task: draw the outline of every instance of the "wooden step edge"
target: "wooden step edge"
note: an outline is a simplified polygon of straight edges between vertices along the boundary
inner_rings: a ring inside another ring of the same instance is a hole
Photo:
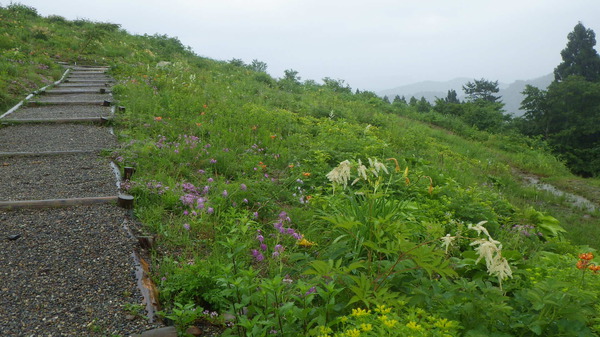
[[[86,89],[72,90],[56,90],[46,91],[42,93],[43,95],[48,96],[56,95],[56,96],[72,94],[107,94],[112,92],[102,87],[98,87],[98,89],[90,89],[84,90]]]
[[[75,105],[83,105],[106,106],[110,106],[112,102],[108,101],[60,101],[56,102],[40,101],[29,101],[28,103],[27,101],[27,106],[31,107],[36,106],[49,106],[66,105],[70,106]]]
[[[30,123],[33,124],[43,123],[52,124],[75,123],[93,123],[106,124],[114,119],[110,117],[105,117],[99,116],[97,117],[85,117],[63,118],[54,118],[32,119],[4,119],[0,120],[1,124],[26,124]]]
[[[103,149],[94,149],[92,150],[79,150],[57,151],[51,151],[29,152],[0,152],[0,157],[18,157],[37,156],[41,156],[64,155],[81,154],[100,153]]]
[[[85,205],[89,205],[110,203],[119,202],[119,196],[105,196],[103,197],[89,197],[79,198],[57,199],[33,200],[4,201],[0,201],[0,209],[7,210],[13,209],[34,208],[44,208],[63,207]]]

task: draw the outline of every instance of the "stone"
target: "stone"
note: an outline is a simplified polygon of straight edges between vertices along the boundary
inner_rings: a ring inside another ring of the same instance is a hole
[[[170,327],[166,327],[149,330],[144,332],[140,335],[138,336],[143,337],[176,337],[178,336],[177,331],[175,327],[169,326]]]
[[[13,235],[8,235],[7,238],[9,240],[14,240],[12,241],[19,239],[21,236],[21,234],[11,234]]]
[[[191,326],[186,329],[186,333],[195,336],[201,336],[203,333],[203,331],[199,328],[195,326]]]

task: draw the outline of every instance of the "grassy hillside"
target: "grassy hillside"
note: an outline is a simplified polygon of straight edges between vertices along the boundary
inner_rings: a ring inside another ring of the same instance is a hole
[[[341,81],[301,81],[291,72],[281,80],[270,77],[257,63],[248,65],[238,60],[224,62],[198,57],[173,38],[162,36],[132,36],[113,24],[39,17],[31,7],[13,5],[1,9],[0,52],[20,57],[0,59],[1,85],[12,89],[1,103],[7,106],[24,96],[32,87],[61,74],[54,61],[108,64],[118,83],[113,89],[116,100],[127,109],[116,116],[116,127],[122,146],[111,154],[121,166],[136,166],[135,177],[124,187],[136,197],[135,215],[156,238],[153,271],[167,316],[181,328],[200,322],[222,325],[225,335],[414,336],[594,336],[600,330],[598,301],[600,280],[589,254],[599,247],[599,214],[572,207],[566,199],[524,185],[522,175],[533,175],[598,202],[600,182],[575,177],[547,151],[545,144],[522,136],[481,132],[434,112],[418,113],[408,106],[388,104],[371,92],[354,92]],[[32,76],[30,87],[14,86],[28,76]],[[43,39],[33,33],[43,31]]]

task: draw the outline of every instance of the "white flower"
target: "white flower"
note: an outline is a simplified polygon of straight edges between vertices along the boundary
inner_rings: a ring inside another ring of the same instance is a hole
[[[477,263],[483,258],[485,260],[489,275],[498,277],[500,282],[508,277],[512,277],[512,271],[507,261],[501,254],[502,247],[501,242],[491,239],[479,239],[470,244],[472,246],[478,246],[474,250],[478,253],[479,257],[476,262]]]
[[[452,236],[449,234],[446,235],[446,236],[439,238],[443,241],[442,246],[446,248],[445,249],[446,255],[448,252],[448,250],[452,243],[456,238],[457,237]]]
[[[350,178],[350,174],[351,164],[348,160],[344,160],[346,161],[341,162],[338,166],[328,173],[326,176],[331,182],[343,185],[345,189],[347,187],[347,183]]]
[[[478,235],[482,234],[480,233],[483,232],[490,240],[491,238],[491,237],[489,233],[485,227],[483,227],[483,224],[487,223],[487,221],[482,221],[476,224],[477,225],[468,224],[468,229],[474,230],[477,231]]]
[[[365,180],[367,180],[367,173],[366,175],[367,170],[366,166],[363,165],[360,159],[358,161],[358,165],[357,169],[359,177],[361,177]]]

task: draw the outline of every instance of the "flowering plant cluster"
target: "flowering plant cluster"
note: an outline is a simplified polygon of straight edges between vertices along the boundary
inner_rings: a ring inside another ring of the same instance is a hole
[[[332,327],[322,326],[316,327],[314,335],[320,337],[357,337],[362,336],[366,337],[391,336],[437,336],[450,337],[459,335],[460,325],[458,322],[439,317],[435,315],[430,315],[423,309],[411,307],[404,307],[404,303],[400,302],[402,310],[392,307],[384,305],[378,305],[372,310],[361,308],[356,308],[351,310],[351,314],[340,317],[337,324]]]

